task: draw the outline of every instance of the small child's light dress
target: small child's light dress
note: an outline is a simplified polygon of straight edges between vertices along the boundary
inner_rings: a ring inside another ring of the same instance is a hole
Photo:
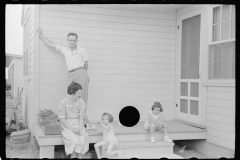
[[[113,127],[110,123],[110,129],[108,130],[107,131],[104,127],[103,134],[103,140],[105,143],[105,145],[113,144],[114,145],[118,145],[118,142],[116,136],[115,138],[114,129]]]
[[[153,120],[153,122],[155,125],[155,131],[157,127],[160,126],[160,128],[163,128],[164,124],[164,122],[162,118],[161,113],[157,114],[159,115],[154,115],[151,109],[149,112],[149,113]],[[147,130],[149,130],[149,126],[148,117],[144,125],[144,128]]]

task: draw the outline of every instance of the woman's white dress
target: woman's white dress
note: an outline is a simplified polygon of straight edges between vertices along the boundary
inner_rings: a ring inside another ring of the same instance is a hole
[[[84,154],[89,150],[89,137],[87,132],[86,132],[84,126],[81,134],[76,134],[67,128],[66,128],[64,124],[61,124],[61,133],[63,137],[63,142],[64,140],[66,154],[68,155],[74,152]],[[85,111],[85,102],[81,98],[77,100],[77,101],[76,105],[69,105],[69,104],[66,98],[65,98],[61,100],[60,100],[58,108],[59,110],[58,118],[65,118],[65,119],[69,125],[75,128],[79,128],[79,119],[80,111]]]

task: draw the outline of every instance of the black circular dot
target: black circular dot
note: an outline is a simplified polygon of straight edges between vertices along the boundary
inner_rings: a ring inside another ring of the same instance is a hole
[[[131,106],[127,106],[125,107],[120,111],[119,116],[119,120],[120,122],[123,126],[130,127],[134,126],[139,122],[140,116],[139,112],[135,107]]]

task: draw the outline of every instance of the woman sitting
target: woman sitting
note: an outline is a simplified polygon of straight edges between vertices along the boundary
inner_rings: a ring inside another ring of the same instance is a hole
[[[89,137],[83,125],[83,118],[85,110],[85,103],[83,99],[81,99],[82,88],[80,84],[73,82],[68,86],[67,94],[68,92],[69,96],[66,98],[60,100],[58,108],[59,109],[59,113],[58,118],[60,119],[61,125],[61,132],[65,146],[65,150],[67,155],[71,154],[71,158],[82,158],[82,157],[89,149]]]

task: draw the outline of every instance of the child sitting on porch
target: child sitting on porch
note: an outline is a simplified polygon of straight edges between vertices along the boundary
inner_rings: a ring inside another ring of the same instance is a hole
[[[103,141],[101,141],[95,144],[94,147],[96,151],[97,156],[100,160],[102,157],[100,156],[99,147],[106,145],[108,145],[107,148],[107,155],[113,155],[118,154],[118,158],[122,157],[121,156],[121,151],[112,151],[115,145],[118,145],[118,142],[115,136],[114,131],[113,125],[110,123],[113,122],[113,118],[111,114],[107,113],[103,113],[102,120],[102,122],[97,122],[101,124],[104,129],[103,132]]]
[[[163,112],[162,105],[158,102],[154,102],[154,104],[151,109],[148,113],[148,118],[144,125],[144,128],[148,131],[150,131],[151,141],[151,142],[155,142],[154,135],[154,131],[157,131],[163,128],[164,130],[164,141],[171,142],[173,141],[168,137],[167,132],[167,126],[165,122],[161,112]]]

